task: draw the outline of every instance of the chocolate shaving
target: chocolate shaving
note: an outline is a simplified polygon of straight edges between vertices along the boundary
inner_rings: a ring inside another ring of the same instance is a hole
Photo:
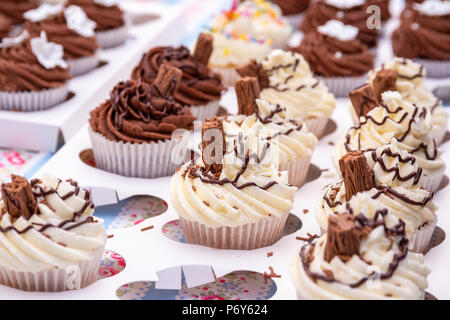
[[[3,183],[1,186],[1,192],[3,200],[4,205],[7,211],[12,217],[16,219],[22,216],[26,219],[28,219],[34,214],[38,214],[38,205],[35,197],[32,191],[31,186],[26,178],[15,175],[11,175],[12,183]]]
[[[349,201],[353,195],[359,192],[366,191],[371,189],[376,186],[373,171],[369,167],[367,163],[366,159],[362,151],[358,150],[358,151],[349,152],[345,155],[339,160],[339,166],[341,174],[343,178],[345,187],[346,195],[346,200]]]
[[[258,79],[258,81],[260,88],[261,89],[269,87],[270,84],[268,76],[263,67],[262,64],[257,62],[256,60],[252,59],[250,62],[245,65],[241,67],[236,69],[236,72],[242,77],[254,77]]]
[[[197,41],[193,56],[196,60],[205,65],[207,65],[211,55],[213,51],[213,39],[212,35],[204,33],[201,33]]]
[[[205,171],[206,173],[210,172],[216,179],[220,176],[223,168],[223,157],[226,153],[225,136],[223,126],[221,119],[217,117],[212,117],[205,120],[202,125],[202,159],[205,166]],[[216,150],[219,150],[222,149],[222,154],[216,155]],[[222,145],[220,147],[220,142],[215,140],[216,138],[221,139]],[[214,144],[212,149],[207,147],[212,144]],[[222,137],[217,137],[218,132]]]
[[[376,75],[372,83],[372,85],[375,95],[379,102],[380,100],[381,102],[381,97],[383,92],[390,91],[397,91],[396,82],[398,75],[397,71],[389,69],[385,69],[376,73]]]
[[[238,114],[249,115],[254,114],[257,106],[255,100],[259,97],[260,93],[260,89],[257,78],[253,77],[244,77],[238,80],[237,79],[235,86],[238,103]]]
[[[358,255],[359,251],[360,241],[367,233],[355,225],[356,218],[351,214],[345,214],[341,215],[330,215],[328,222],[327,239],[324,254],[324,261],[330,262],[337,255],[342,261],[346,262],[354,255]]]
[[[183,75],[182,71],[177,68],[171,66],[167,64],[162,64],[155,79],[153,83],[159,90],[163,96],[172,95],[177,90],[180,83]]]
[[[358,118],[362,116],[366,116],[367,113],[378,105],[378,100],[376,96],[374,91],[370,85],[371,84],[365,84],[349,92],[349,97],[351,101],[353,107],[358,117]]]

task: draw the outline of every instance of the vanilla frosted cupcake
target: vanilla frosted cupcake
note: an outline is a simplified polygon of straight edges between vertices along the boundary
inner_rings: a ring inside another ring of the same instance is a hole
[[[399,219],[405,221],[407,237],[410,241],[410,249],[417,252],[425,252],[427,248],[436,225],[437,218],[436,213],[437,207],[432,201],[434,193],[423,188],[417,184],[421,177],[422,171],[411,163],[408,158],[402,158],[407,162],[401,163],[401,155],[390,157],[391,163],[387,163],[388,158],[384,154],[376,159],[376,165],[367,160],[368,155],[359,151],[349,153],[339,161],[340,170],[344,180],[328,186],[324,189],[322,197],[316,208],[316,218],[322,230],[326,230],[329,216],[340,213],[351,208],[370,217],[374,216],[376,212],[386,210],[390,221],[397,223]],[[382,150],[377,150],[379,155],[390,148]]]
[[[262,1],[245,1],[238,6],[234,6],[229,10],[216,15],[212,21],[210,31],[214,39],[213,45],[214,49],[209,62],[209,66],[222,75],[223,83],[228,86],[233,86],[238,77],[235,69],[244,65],[252,59],[259,61],[263,60],[273,47],[284,47],[289,39],[292,29],[287,21],[282,17],[279,9],[276,5],[269,2],[261,0]]]
[[[275,105],[279,105],[286,109],[287,115],[297,121],[306,123],[309,130],[319,137],[322,135],[327,123],[333,112],[336,104],[334,96],[321,81],[314,78],[308,64],[300,54],[278,50],[273,50],[261,64],[253,61],[244,67],[239,69],[238,73],[243,76],[257,75],[261,89],[260,97]]]
[[[271,163],[258,163],[256,154],[247,153],[244,158],[237,157],[233,154],[224,155],[226,151],[224,133],[222,123],[218,118],[209,118],[204,123],[202,129],[202,158],[185,164],[176,172],[171,181],[170,188],[170,196],[172,204],[179,216],[185,237],[188,243],[198,244],[223,249],[254,249],[271,245],[280,239],[286,220],[293,205],[293,199],[296,188],[288,185],[288,177],[286,172],[281,172]],[[223,143],[214,146],[215,152],[211,152],[210,140]]]
[[[419,166],[430,174],[434,172],[440,172],[445,165],[440,158],[441,152],[437,147],[436,143],[429,134],[432,125],[431,114],[427,108],[416,106],[404,100],[398,92],[387,91],[382,94],[382,103],[374,108],[375,103],[366,110],[361,103],[354,103],[358,110],[369,111],[363,114],[360,120],[360,124],[349,129],[348,133],[340,139],[337,145],[335,157],[335,162],[348,152],[358,150],[372,150],[389,143],[395,138],[397,141],[398,148],[406,151],[415,157]],[[363,91],[360,96],[365,96]],[[435,182],[430,182],[432,186]]]
[[[423,66],[409,59],[399,58],[395,58],[369,73],[369,80],[372,86],[377,85],[379,80],[381,71],[390,70],[395,71],[393,74],[395,85],[394,90],[398,91],[402,95],[403,99],[418,106],[426,107],[432,113],[432,126],[431,133],[432,137],[436,139],[437,144],[440,144],[444,136],[448,126],[448,115],[445,111],[441,100],[435,96],[425,83],[426,71]],[[382,92],[377,93],[381,94]]]
[[[12,174],[12,182],[1,184],[2,199],[0,206],[1,217],[0,224],[0,283],[15,288],[28,291],[45,291],[49,292],[83,288],[98,280],[98,271],[106,240],[106,236],[102,220],[93,217],[94,206],[89,191],[81,189],[73,180],[64,181],[46,176],[42,180],[34,179],[29,184],[26,179]]]
[[[326,234],[304,245],[292,261],[290,268],[290,276],[296,288],[298,299],[345,300],[403,299],[414,300],[424,299],[425,291],[428,285],[427,280],[430,270],[424,263],[424,258],[422,254],[410,252],[407,245],[408,241],[405,236],[403,220],[393,227],[388,227],[385,222],[382,213],[377,213],[372,220],[355,211],[355,215],[345,214],[338,216],[330,217],[328,230]]]
[[[257,153],[260,157],[264,156],[271,157],[271,162],[278,166],[278,170],[287,170],[289,184],[300,187],[304,181],[307,174],[314,148],[318,141],[314,134],[308,131],[307,126],[289,118],[286,112],[282,107],[273,105],[264,100],[257,99],[254,111],[247,114],[228,116],[223,119],[223,126],[226,137],[227,149],[234,154],[246,150]],[[261,117],[260,113],[269,114],[265,117]]]

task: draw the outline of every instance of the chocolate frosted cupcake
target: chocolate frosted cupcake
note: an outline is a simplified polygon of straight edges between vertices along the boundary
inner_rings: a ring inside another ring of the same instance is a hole
[[[12,182],[1,184],[0,218],[1,216],[0,235],[2,240],[0,244],[0,283],[20,290],[52,292],[83,288],[98,280],[98,272],[106,240],[106,235],[102,220],[93,216],[94,207],[89,191],[80,188],[77,183],[71,180],[64,181],[48,176],[28,182],[25,178],[12,175]]]
[[[302,13],[307,9],[311,1],[312,0],[272,0],[275,4],[279,6],[281,10],[284,17],[287,18],[292,26],[298,26],[302,17]]]
[[[322,198],[316,209],[315,216],[322,230],[326,230],[328,217],[346,212],[351,208],[358,212],[364,207],[364,215],[371,219],[379,211],[386,211],[387,225],[391,226],[403,220],[406,227],[406,235],[409,240],[409,246],[412,251],[424,253],[427,249],[436,225],[437,219],[436,213],[437,207],[432,200],[434,193],[421,186],[423,174],[422,168],[418,167],[413,157],[409,156],[405,152],[401,153],[398,148],[392,150],[392,145],[378,149],[373,152],[365,152],[357,151],[348,153],[339,160],[339,168],[343,177],[343,181],[329,185],[324,190]]]
[[[358,31],[355,27],[349,25],[345,25],[336,20],[330,20],[324,25],[318,27],[316,31],[312,31],[305,35],[299,47],[290,49],[302,54],[308,62],[313,72],[320,77],[331,91],[337,96],[345,96],[352,89],[362,84],[366,79],[368,71],[373,68],[374,58],[373,54],[369,51],[368,47],[356,38]]]
[[[441,143],[447,130],[448,124],[448,115],[444,108],[441,100],[435,96],[425,83],[426,72],[423,66],[409,59],[401,58],[396,58],[384,64],[379,68],[372,70],[369,74],[369,81],[372,87],[375,91],[377,95],[377,99],[381,98],[381,93],[388,91],[397,91],[402,95],[403,99],[415,105],[427,108],[431,115],[432,121],[431,136],[435,139],[437,144]],[[354,115],[354,123],[356,124],[360,121]]]
[[[313,75],[308,64],[300,54],[276,49],[271,52],[261,64],[253,61],[236,71],[242,76],[250,76],[258,78],[259,86],[261,90],[260,97],[274,105],[278,105],[285,109],[288,116],[298,122],[305,123],[310,131],[320,138],[335,108],[336,102],[334,96],[322,82],[313,77]],[[261,116],[268,116],[263,109]]]
[[[35,111],[47,109],[56,105],[62,102],[67,98],[68,90],[67,82],[71,77],[67,64],[63,61],[63,49],[61,45],[47,41],[46,32],[42,32],[41,36],[29,39],[27,31],[23,31],[17,38],[3,38],[0,44],[0,109],[6,110],[25,111]]]
[[[410,252],[405,234],[405,226],[403,220],[391,227],[386,226],[385,212],[380,211],[371,219],[358,212],[344,214],[337,217],[330,217],[328,230],[326,234],[305,244],[295,256],[290,267],[290,276],[296,288],[298,299],[305,300],[313,299],[330,300],[364,300],[387,299],[420,300],[424,299],[428,276],[430,271],[424,263],[424,258],[422,254]]]
[[[10,19],[12,24],[16,25],[21,24],[25,21],[23,14],[27,11],[37,8],[39,5],[39,0],[0,0],[0,13],[6,16]]]
[[[24,26],[31,36],[39,35],[42,31],[46,31],[49,41],[61,44],[64,48],[64,58],[70,67],[71,75],[79,75],[87,72],[97,67],[99,62],[97,54],[98,46],[94,31],[96,23],[89,19],[81,8],[76,6],[71,6],[64,8],[60,5],[52,5],[44,4],[36,9],[26,12],[24,15],[27,20]]]
[[[154,81],[162,64],[167,64],[177,68],[183,72],[183,76],[177,91],[174,94],[175,101],[183,105],[188,105],[191,109],[191,114],[195,116],[199,120],[203,120],[207,117],[216,115],[219,107],[219,103],[222,93],[225,89],[222,84],[220,75],[215,73],[207,66],[210,55],[212,51],[212,37],[207,34],[201,34],[197,43],[193,56],[186,47],[182,46],[176,48],[172,47],[157,47],[144,54],[140,62],[134,69],[132,73],[131,78],[135,80],[141,80],[151,84]]]
[[[95,161],[98,168],[121,175],[133,177],[150,178],[172,175],[180,164],[172,160],[172,152],[178,142],[171,139],[173,133],[178,129],[192,130],[195,118],[187,108],[176,102],[173,98],[182,76],[182,72],[178,69],[166,65],[162,65],[155,80],[152,84],[132,80],[118,83],[111,92],[110,98],[91,112],[89,121],[90,125],[89,132],[92,144]]]
[[[170,196],[172,204],[179,216],[185,238],[188,243],[223,249],[250,250],[271,245],[281,238],[285,223],[293,204],[293,199],[296,188],[288,185],[288,178],[286,172],[280,171],[269,161],[262,164],[259,160],[261,155],[251,151],[245,153],[243,157],[236,157],[233,152],[226,155],[224,126],[221,119],[215,117],[206,119],[202,127],[202,157],[185,164],[176,172],[171,181],[170,188]],[[211,152],[211,143],[215,151]]]
[[[443,2],[427,0],[420,4],[414,4],[406,9],[402,14],[400,26],[392,33],[392,43],[394,54],[399,57],[414,59],[425,67],[428,76],[437,78],[450,76],[450,2],[446,1]]]
[[[115,47],[124,43],[128,34],[128,28],[124,13],[118,4],[118,1],[104,0],[69,0],[66,5],[68,6],[73,5],[81,7],[89,18],[96,23],[95,34],[96,32],[97,41],[100,47],[105,48]]]
[[[306,34],[317,29],[319,27],[331,20],[338,20],[347,25],[352,25],[358,29],[357,38],[367,46],[371,48],[375,46],[377,41],[378,33],[378,29],[369,29],[367,21],[371,14],[367,12],[367,7],[372,5],[372,1],[356,0],[347,1],[337,0],[317,0],[310,5],[299,27],[300,30]],[[377,1],[381,3],[382,1]]]

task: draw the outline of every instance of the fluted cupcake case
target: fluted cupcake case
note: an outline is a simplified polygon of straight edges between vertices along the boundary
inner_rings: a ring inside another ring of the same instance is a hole
[[[195,116],[197,120],[202,121],[209,117],[216,116],[219,109],[219,101],[217,100],[215,101],[211,101],[206,104],[207,105],[197,106],[190,106],[190,110],[191,114]]]
[[[303,157],[299,159],[293,160],[286,163],[279,163],[279,170],[282,171],[288,170],[288,183],[294,186],[299,187],[303,184],[306,178],[310,164],[311,156]]]
[[[173,175],[180,164],[172,162],[171,158],[171,154],[177,142],[172,140],[146,143],[142,143],[118,142],[109,140],[102,135],[94,131],[89,127],[89,135],[91,140],[96,166],[100,169],[123,176],[145,178],[153,178]]]
[[[357,77],[329,77],[317,76],[318,79],[324,83],[326,87],[328,87],[329,91],[333,93],[337,97],[347,97],[347,94],[352,90],[364,84],[367,80],[367,74]]]
[[[76,59],[69,59],[65,60],[68,65],[69,65],[70,69],[70,73],[74,76],[76,76],[84,74],[96,68],[99,64],[99,58],[97,52],[96,54],[92,56],[88,56]]]
[[[122,44],[126,41],[128,34],[129,30],[129,26],[131,23],[130,18],[125,14],[125,24],[120,27],[108,30],[102,31],[96,31],[96,36],[98,45],[103,49],[110,48],[118,46]]]
[[[66,269],[56,267],[45,271],[37,272],[17,272],[0,266],[0,284],[10,287],[26,291],[55,292],[84,288],[97,281],[99,274],[98,272],[104,249],[104,245],[96,253],[92,260],[81,261]]]
[[[304,120],[304,122],[307,126],[308,130],[309,131],[315,135],[319,139],[321,138],[323,134],[329,120],[329,118],[327,117],[322,117],[318,118],[308,118]]]
[[[180,217],[180,221],[182,226],[185,239],[188,243],[201,245],[221,249],[246,250],[251,250],[264,247],[269,246],[277,242],[282,236],[283,230],[289,213],[287,212],[281,217],[268,217],[254,223],[250,223],[234,227],[210,227],[195,221],[191,221]]]
[[[222,78],[222,82],[224,86],[229,87],[234,87],[235,83],[240,77],[238,73],[236,72],[235,68],[216,67],[210,65],[209,67],[216,73],[220,74]]]
[[[450,75],[450,61],[431,60],[427,59],[421,59],[417,58],[413,60],[420,64],[425,68],[427,76],[433,78],[442,78],[449,77]]]
[[[39,91],[15,92],[0,91],[0,110],[20,111],[29,112],[45,110],[57,105],[66,99],[69,91],[67,84],[56,88],[46,89]]]

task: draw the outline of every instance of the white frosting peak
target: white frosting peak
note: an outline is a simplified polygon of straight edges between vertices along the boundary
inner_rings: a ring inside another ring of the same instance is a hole
[[[28,31],[24,29],[19,35],[13,38],[4,38],[2,39],[0,44],[0,48],[6,48],[13,47],[20,44],[24,41],[29,37],[29,35]]]
[[[32,22],[37,22],[45,19],[58,13],[63,9],[63,5],[61,4],[50,4],[44,3],[37,8],[28,11],[23,14],[24,18]]]
[[[63,60],[64,50],[62,45],[51,42],[48,42],[47,37],[45,31],[41,31],[40,37],[32,38],[30,41],[31,49],[41,65],[48,69],[52,69],[56,67],[66,68],[67,66],[66,62]]]
[[[363,5],[365,2],[365,0],[326,0],[325,2],[328,4],[337,8],[344,9],[350,9],[357,6]]]
[[[446,1],[427,0],[422,3],[414,3],[414,9],[425,15],[430,16],[442,16],[450,14],[450,2]]]
[[[96,23],[88,18],[86,14],[83,9],[75,5],[71,5],[64,10],[64,14],[67,24],[68,28],[85,37],[91,37],[95,35],[95,31]]]
[[[316,29],[321,33],[333,37],[342,41],[346,41],[353,40],[357,37],[359,30],[355,27],[350,25],[346,25],[340,21],[336,20],[330,20],[325,24]]]

